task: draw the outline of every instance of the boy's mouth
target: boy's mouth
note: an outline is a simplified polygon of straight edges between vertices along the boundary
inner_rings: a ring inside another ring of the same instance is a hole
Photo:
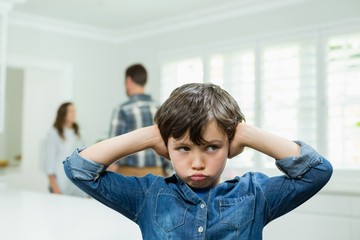
[[[194,181],[202,181],[206,179],[207,177],[206,175],[200,174],[194,174],[190,176],[190,179]]]

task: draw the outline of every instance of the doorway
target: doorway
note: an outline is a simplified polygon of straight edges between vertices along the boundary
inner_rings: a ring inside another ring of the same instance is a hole
[[[8,68],[6,72],[6,76],[7,82],[5,92],[6,93],[5,100],[5,121],[4,131],[2,135],[3,140],[2,151],[1,149],[2,154],[7,161],[10,167],[17,167],[21,161],[22,137],[22,123],[23,101],[24,79],[24,71],[21,69],[12,68]]]
[[[8,187],[18,189],[39,191],[46,192],[48,188],[48,181],[43,169],[44,159],[43,160],[44,143],[47,133],[51,127],[54,120],[57,108],[63,101],[72,101],[72,83],[71,79],[72,73],[70,65],[55,63],[47,60],[42,61],[26,58],[16,58],[17,61],[11,61],[8,66],[5,109],[6,114],[5,119],[5,130],[4,139],[0,147],[5,148],[6,155],[10,164],[4,175],[5,181]],[[0,152],[4,152],[4,149],[0,149]]]

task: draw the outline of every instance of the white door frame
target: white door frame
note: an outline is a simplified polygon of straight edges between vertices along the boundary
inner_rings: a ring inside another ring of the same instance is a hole
[[[24,70],[24,72],[34,70],[55,71],[61,74],[62,78],[61,82],[65,85],[63,85],[67,90],[64,96],[65,99],[71,100],[73,96],[72,91],[72,82],[73,68],[71,64],[48,59],[39,58],[35,57],[19,55],[9,54],[7,60],[7,68],[15,68]],[[33,168],[30,163],[26,163],[22,162],[18,170],[14,171],[13,173],[8,176],[8,180],[9,187],[20,188],[20,189],[40,191],[47,191],[47,180],[46,176],[43,171],[39,168]],[[33,144],[24,138],[24,134],[22,137],[22,152],[24,152],[24,147]],[[23,132],[26,127],[23,120]],[[39,151],[41,149],[36,149]]]

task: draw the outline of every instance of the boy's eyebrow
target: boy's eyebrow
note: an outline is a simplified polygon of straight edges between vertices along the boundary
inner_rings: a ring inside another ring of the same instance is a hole
[[[177,139],[173,139],[172,142],[176,145],[185,145],[183,144],[187,145],[192,144],[192,142],[188,140]]]
[[[171,140],[173,141],[174,145],[190,145],[194,144],[194,143],[188,140],[175,139]],[[215,144],[222,144],[224,141],[220,139],[214,139],[207,141],[206,139],[206,142],[202,145]]]
[[[218,139],[214,139],[209,141],[206,140],[206,144],[214,144],[219,143],[217,144],[222,143],[225,141]]]

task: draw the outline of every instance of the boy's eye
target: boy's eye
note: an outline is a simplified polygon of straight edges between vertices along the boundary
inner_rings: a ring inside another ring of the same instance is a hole
[[[179,147],[177,150],[181,152],[186,152],[190,150],[189,147]]]
[[[212,146],[208,146],[207,149],[206,147],[207,151],[215,151],[219,148],[218,147],[214,145],[210,145]]]

